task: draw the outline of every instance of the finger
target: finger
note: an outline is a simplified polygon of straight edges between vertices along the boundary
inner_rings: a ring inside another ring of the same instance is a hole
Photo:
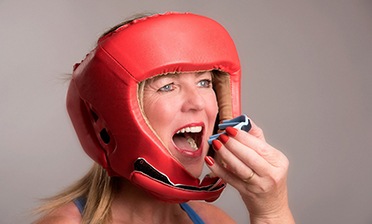
[[[255,151],[266,160],[271,164],[274,165],[273,162],[281,158],[282,157],[282,153],[280,151],[273,147],[265,141],[249,133],[235,129],[235,128],[228,127],[227,129],[226,127],[226,133],[231,137],[242,144],[254,150]]]
[[[250,119],[251,125],[251,129],[249,131],[250,134],[264,141],[265,141],[265,139],[264,135],[263,130],[259,127]]]
[[[224,147],[218,150],[221,153],[228,154],[224,151],[228,151],[236,157],[260,176],[264,176],[269,174],[271,170],[271,164],[267,161],[253,149],[245,145],[233,138],[228,137],[228,136],[223,134],[219,136],[219,140],[220,140]]]
[[[250,179],[245,182],[234,174],[228,171],[221,166],[217,163],[216,163],[212,157],[208,156],[205,159],[207,165],[214,175],[219,177],[229,184],[235,188],[240,192],[246,191],[248,187],[253,185],[257,183],[259,178],[257,175],[253,175]]]
[[[237,157],[223,146],[223,144],[218,140],[214,140],[213,142],[212,140],[212,145],[216,152],[217,156],[217,158],[223,162],[219,163],[226,169],[233,173],[241,179],[243,180],[247,180],[251,178],[254,171],[243,162]]]

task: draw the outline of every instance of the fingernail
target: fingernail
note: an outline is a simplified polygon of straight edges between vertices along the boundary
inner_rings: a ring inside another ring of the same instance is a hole
[[[208,156],[205,157],[205,163],[206,161],[207,165],[212,166],[214,163],[214,161],[212,157]]]
[[[229,137],[227,135],[223,134],[221,134],[218,139],[224,144],[226,144],[229,139]]]
[[[221,142],[217,140],[213,140],[212,143],[213,149],[217,151],[222,147],[222,143]]]
[[[226,130],[225,130],[228,135],[234,137],[237,135],[238,131],[236,128],[231,127],[227,127]]]

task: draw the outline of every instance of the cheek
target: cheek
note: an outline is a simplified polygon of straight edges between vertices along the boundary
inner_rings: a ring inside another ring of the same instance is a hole
[[[213,91],[213,94],[212,94],[206,99],[207,105],[208,110],[210,114],[212,114],[217,115],[219,108],[218,109],[218,104],[215,93]]]
[[[166,123],[169,119],[170,118],[174,117],[172,113],[174,113],[174,103],[169,101],[170,100],[163,100],[163,98],[158,98],[160,99],[144,99],[144,105],[143,103],[144,108],[144,112],[151,126],[156,130],[158,129],[160,125]]]

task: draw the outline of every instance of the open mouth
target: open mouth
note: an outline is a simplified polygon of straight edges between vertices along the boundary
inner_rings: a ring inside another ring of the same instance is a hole
[[[188,152],[194,152],[198,150],[202,144],[203,130],[204,129],[202,125],[195,125],[190,126],[187,126],[178,130],[174,135],[172,138],[174,144],[179,151],[183,152],[187,151]]]

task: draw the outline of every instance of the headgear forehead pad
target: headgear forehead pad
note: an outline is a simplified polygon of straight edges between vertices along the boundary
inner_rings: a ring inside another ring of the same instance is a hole
[[[138,89],[138,84],[142,81],[160,74],[179,72],[202,71],[209,71],[214,70],[227,75],[217,75],[214,80],[214,84],[219,107],[219,120],[229,119],[240,114],[240,65],[238,55],[234,44],[228,33],[220,24],[209,18],[189,13],[167,13],[150,16],[135,20],[105,35],[99,40],[96,48],[88,54],[83,61],[75,66],[72,78],[67,95],[67,109],[81,144],[86,153],[95,161],[104,167],[110,176],[120,176],[143,188],[163,201],[180,202],[191,200],[202,200],[212,201],[218,198],[226,185],[218,178],[205,177],[202,182],[187,172],[183,166],[170,155],[156,135],[146,123],[139,104]]]

